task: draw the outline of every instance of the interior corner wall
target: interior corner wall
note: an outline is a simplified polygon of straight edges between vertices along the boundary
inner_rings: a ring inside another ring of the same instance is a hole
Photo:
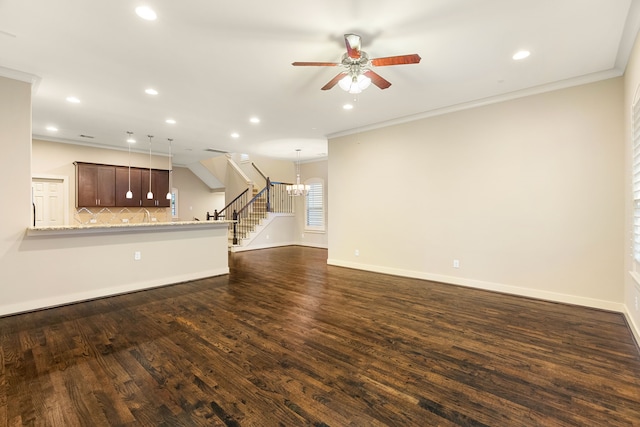
[[[620,311],[623,298],[624,181],[623,80],[618,78],[531,96],[337,138],[329,140],[329,223],[329,264],[402,275]],[[459,260],[459,268],[454,268],[454,260]]]

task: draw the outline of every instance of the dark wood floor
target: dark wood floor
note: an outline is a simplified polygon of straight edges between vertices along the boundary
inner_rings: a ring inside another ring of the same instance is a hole
[[[640,353],[621,314],[526,299],[458,287],[327,266],[327,251],[299,246],[231,254],[229,275],[0,319],[0,425],[83,426],[135,425],[156,426],[224,425],[231,426],[344,426],[409,425],[434,426],[640,426]]]

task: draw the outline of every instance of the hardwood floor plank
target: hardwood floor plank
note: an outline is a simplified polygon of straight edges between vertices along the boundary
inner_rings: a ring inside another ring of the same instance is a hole
[[[230,254],[230,274],[0,319],[0,425],[86,426],[384,426],[388,425],[417,426],[631,426],[640,424],[640,353],[622,314],[518,297],[419,280],[326,266],[327,250],[298,247],[281,248]]]

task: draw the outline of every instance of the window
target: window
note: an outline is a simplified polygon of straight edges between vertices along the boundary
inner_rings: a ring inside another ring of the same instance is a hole
[[[176,188],[172,188],[171,193],[172,196],[170,204],[172,218],[177,218],[178,216],[178,189]]]
[[[632,183],[634,208],[633,213],[633,251],[635,259],[640,263],[640,99],[638,99],[638,91],[636,95],[632,108],[632,128],[633,150],[633,170]]]
[[[304,182],[309,185],[309,192],[305,199],[305,231],[314,231],[325,232],[324,194],[324,189],[323,180],[319,179],[311,179]]]

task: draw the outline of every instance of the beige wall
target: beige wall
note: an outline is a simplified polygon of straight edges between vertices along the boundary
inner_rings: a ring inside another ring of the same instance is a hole
[[[4,203],[1,216],[0,239],[0,301],[15,300],[24,296],[24,290],[29,286],[24,281],[23,272],[33,270],[39,266],[28,263],[27,255],[20,248],[26,229],[31,222],[31,170],[30,166],[31,150],[31,84],[0,77],[0,147],[2,151],[0,158],[0,179],[2,183],[4,200],[11,203]]]
[[[27,236],[26,232],[31,223],[31,84],[0,77],[0,145],[3,154],[0,158],[0,177],[5,184],[3,188],[4,194],[11,202],[4,205],[0,230],[0,316],[80,300],[208,276],[228,273],[226,226],[204,230],[183,229],[145,232],[80,234],[56,236]],[[141,261],[134,261],[134,251],[141,251]],[[53,165],[46,173],[62,173]]]
[[[181,220],[192,220],[195,218],[204,221],[208,211],[212,215],[216,209],[220,211],[225,207],[225,192],[213,191],[187,168],[179,167],[174,167],[172,174],[172,186],[178,190],[178,218]]]
[[[632,248],[629,242],[633,242],[633,209],[632,178],[631,174],[633,161],[632,156],[633,149],[632,134],[631,108],[636,97],[640,96],[640,36],[636,41],[625,75],[625,96],[624,103],[626,152],[625,172],[625,194],[626,208],[625,212],[626,226],[625,239],[622,243],[625,251],[624,266],[624,302],[628,318],[637,332],[637,338],[640,342],[640,265],[634,261]]]
[[[295,179],[295,163],[285,160],[273,159],[251,154],[248,162],[241,162],[240,154],[233,154],[232,158],[240,168],[255,184],[260,189],[264,188],[265,184],[265,180],[257,171],[252,164],[253,163],[268,177],[273,181],[278,182],[293,182]]]
[[[619,78],[500,103],[330,140],[328,173],[331,178],[329,185],[329,263],[339,265],[437,280],[543,298],[620,310],[623,297],[624,176],[623,81]],[[453,268],[453,259],[459,260],[460,268]]]

